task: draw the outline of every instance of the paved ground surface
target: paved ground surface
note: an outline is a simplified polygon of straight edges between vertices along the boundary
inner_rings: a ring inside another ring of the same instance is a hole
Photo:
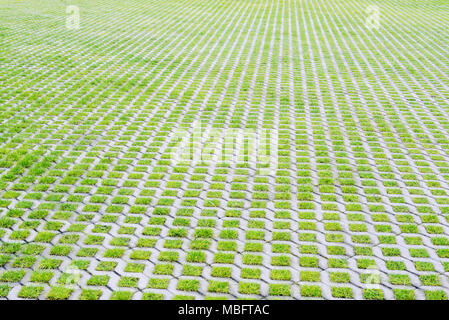
[[[256,1],[190,0],[70,1],[0,0],[0,299],[34,298],[49,299],[199,299],[207,298],[446,299],[449,293],[449,99],[449,7],[447,1],[263,0]]]

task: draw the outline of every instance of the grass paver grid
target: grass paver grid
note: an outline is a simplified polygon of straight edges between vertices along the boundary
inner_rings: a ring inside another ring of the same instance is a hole
[[[146,299],[447,299],[449,263],[449,130],[448,31],[449,4],[444,1],[267,0],[189,1],[76,1],[0,0],[0,299]],[[190,137],[186,146],[207,154],[211,148],[235,155],[242,132],[270,132],[276,147],[270,151],[271,167],[259,159],[206,157],[198,161],[175,161],[178,135]],[[80,27],[73,30],[66,28],[67,4],[80,9]],[[369,27],[370,8],[379,11],[379,28]]]

